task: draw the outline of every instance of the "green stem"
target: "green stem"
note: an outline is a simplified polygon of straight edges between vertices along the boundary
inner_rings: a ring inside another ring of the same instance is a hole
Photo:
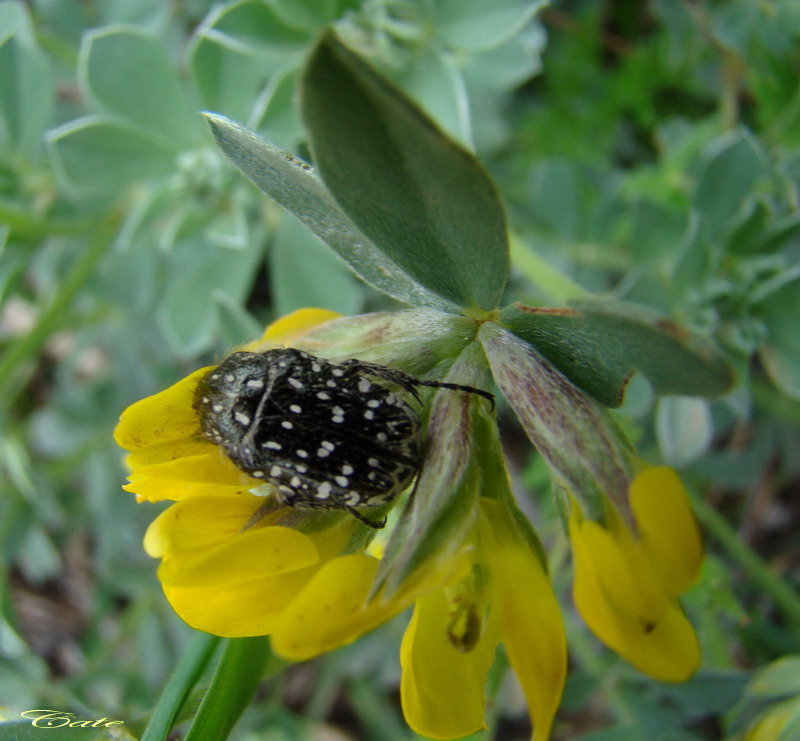
[[[166,739],[178,713],[198,680],[202,675],[220,640],[218,637],[203,633],[197,633],[170,678],[156,705],[146,729],[141,737],[141,741],[162,741]]]
[[[3,357],[0,363],[0,398],[8,399],[14,396],[18,386],[24,383],[24,373],[21,368],[25,361],[35,357],[52,334],[62,326],[66,314],[75,297],[92,275],[97,264],[105,253],[117,225],[117,218],[110,218],[97,225],[94,236],[83,253],[78,257],[65,278],[58,288],[49,306],[39,317],[34,327],[29,333],[10,342],[4,350]]]
[[[228,639],[220,662],[184,741],[224,741],[253,697],[263,676],[266,664],[271,654],[268,639],[264,637]]]
[[[574,299],[585,298],[591,295],[588,291],[558,270],[540,256],[528,245],[521,240],[518,235],[511,233],[510,238],[510,252],[513,265],[533,284],[544,294],[557,303],[564,305]]]
[[[0,202],[0,222],[9,226],[14,234],[32,238],[39,238],[51,235],[78,235],[84,233],[94,225],[90,219],[47,219],[37,214],[14,207],[6,203]]]
[[[763,591],[770,595],[776,604],[790,621],[800,624],[800,595],[769,567],[741,538],[728,521],[707,502],[693,493],[692,500],[695,513],[706,531],[724,548],[727,553]]]

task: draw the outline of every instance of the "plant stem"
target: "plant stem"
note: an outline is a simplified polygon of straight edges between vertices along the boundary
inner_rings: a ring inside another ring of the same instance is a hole
[[[695,513],[705,529],[724,549],[730,558],[744,570],[752,581],[759,585],[761,589],[772,597],[778,607],[790,621],[800,625],[800,595],[772,570],[756,552],[744,542],[728,521],[705,500],[693,493],[692,500]]]
[[[24,380],[25,373],[20,368],[26,361],[35,357],[47,341],[63,324],[65,316],[73,300],[91,276],[97,264],[105,253],[117,225],[117,218],[108,218],[96,226],[94,235],[84,252],[77,258],[70,271],[58,288],[48,308],[41,314],[32,330],[27,334],[17,338],[9,343],[0,362],[0,398],[7,399],[13,397]]]

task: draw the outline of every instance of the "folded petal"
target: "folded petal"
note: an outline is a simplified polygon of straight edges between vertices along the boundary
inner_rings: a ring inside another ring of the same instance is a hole
[[[139,502],[146,501],[153,502],[166,500],[180,501],[187,498],[212,494],[220,494],[230,496],[253,496],[250,490],[239,485],[229,485],[214,483],[204,483],[176,480],[169,480],[140,474],[129,475],[129,483],[121,487],[125,490],[136,494]]]
[[[132,451],[151,445],[176,440],[187,439],[200,434],[199,418],[192,406],[195,391],[200,379],[213,368],[206,367],[198,370],[163,391],[134,403],[123,412],[114,433],[114,438],[118,445],[126,450]]]
[[[661,584],[674,597],[687,590],[698,574],[703,555],[701,535],[692,512],[688,496],[679,477],[673,470],[665,466],[646,468],[635,477],[630,487],[630,502],[640,532],[641,549],[652,566]]]
[[[283,612],[314,575],[324,561],[333,558],[345,548],[359,525],[354,518],[342,518],[329,526],[309,534],[277,524],[286,514],[285,508],[272,511],[254,523],[250,522],[263,501],[254,496],[209,495],[190,498],[175,504],[161,514],[151,525],[145,537],[145,548],[150,555],[163,558],[158,574],[166,596],[177,613],[192,627],[221,636],[245,636],[270,634],[283,620]]]
[[[334,559],[324,564],[314,575],[285,611],[273,635],[272,645],[277,654],[291,660],[300,661],[348,643],[404,609],[409,603],[397,601],[387,604],[367,602],[379,561],[365,554],[352,554]]]
[[[162,512],[150,525],[145,535],[144,546],[147,553],[153,557],[163,557],[210,550],[238,537],[264,500],[251,495],[247,497],[234,497],[216,494],[192,498],[175,504]],[[272,524],[276,515],[274,514],[259,521],[255,527],[262,527]]]
[[[549,738],[553,720],[561,699],[567,671],[567,648],[561,613],[547,574],[536,550],[520,530],[520,526],[506,505],[496,500],[482,498],[481,550],[486,554],[494,587],[495,605],[499,612],[500,628],[509,660],[523,690],[534,727],[533,741],[544,741]]]
[[[483,625],[485,615],[474,615],[470,618],[480,624],[474,628],[476,634],[465,649],[458,646],[451,636],[451,628],[458,606],[447,597],[445,590],[439,589],[417,601],[413,616],[404,636],[400,654],[402,671],[401,698],[404,715],[407,722],[418,734],[437,739],[457,738],[485,728],[485,711],[484,688],[488,671],[494,660],[498,637],[496,619],[490,615],[490,625]]]
[[[211,483],[248,488],[253,488],[263,485],[263,481],[251,477],[240,471],[218,446],[202,440],[188,440],[184,441],[170,441],[162,444],[152,445],[134,452],[125,459],[134,476],[145,476],[170,481],[184,481],[198,483]]]
[[[659,589],[658,581],[641,553],[624,541],[620,542],[598,524],[590,521],[582,521],[576,507],[570,517],[569,527],[574,556],[574,577],[573,592],[575,603],[590,628],[597,637],[643,672],[659,680],[679,682],[687,679],[699,668],[700,658],[699,646],[694,629],[684,615],[676,599]]]
[[[163,585],[165,595],[176,613],[192,628],[225,637],[242,637],[271,634],[281,623],[285,609],[297,595],[317,568],[311,567],[226,587],[190,588]]]
[[[312,541],[300,532],[284,527],[276,526],[264,528],[252,528],[214,549],[205,549],[195,554],[185,554],[181,557],[165,558],[159,570],[159,578],[163,585],[197,587],[223,587],[305,568],[319,562],[319,557]]]

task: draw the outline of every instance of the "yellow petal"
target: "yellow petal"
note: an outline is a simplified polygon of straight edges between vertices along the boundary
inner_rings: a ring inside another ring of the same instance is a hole
[[[197,436],[200,432],[200,422],[192,406],[195,391],[200,379],[213,368],[206,367],[198,370],[163,391],[134,403],[123,412],[114,433],[115,440],[120,447],[130,451],[154,444]]]
[[[484,635],[468,650],[459,650],[450,639],[448,633],[453,617],[453,604],[447,598],[444,590],[440,589],[418,600],[410,623],[403,638],[400,655],[402,671],[401,698],[404,716],[413,730],[419,734],[437,739],[457,738],[485,728],[484,709],[484,687],[488,671],[494,660],[497,643],[497,629],[488,628],[490,636]]]
[[[362,554],[352,554],[331,560],[320,568],[285,612],[273,635],[272,645],[275,652],[285,658],[296,661],[304,660],[350,642],[403,609],[408,603],[379,604],[375,601],[366,603],[378,565],[378,559]]]
[[[129,476],[129,483],[123,486],[124,490],[135,493],[139,502],[146,501],[153,502],[167,500],[178,501],[192,497],[214,494],[222,494],[232,496],[252,496],[249,490],[240,486],[232,486],[215,483],[202,483],[170,480],[138,474]]]
[[[575,555],[577,560],[580,545],[584,548],[580,552],[590,554],[591,566],[609,600],[624,606],[626,610],[639,616],[643,623],[654,623],[670,602],[670,598],[664,591],[649,564],[643,557],[637,544],[626,527],[621,524],[611,532],[596,522],[586,519],[577,530],[578,534]]]
[[[282,623],[285,609],[302,589],[317,567],[316,566],[225,587],[191,588],[163,586],[165,595],[176,613],[192,628],[225,637],[242,637],[271,634]]]
[[[341,314],[329,310],[314,308],[303,308],[295,311],[278,319],[268,326],[260,340],[245,347],[253,350],[258,346],[265,344],[290,346],[297,342],[307,332],[319,325],[342,316]]]
[[[238,534],[217,548],[207,549],[165,558],[159,570],[158,577],[164,585],[183,587],[223,587],[305,568],[319,562],[318,553],[312,541],[300,532],[286,527],[274,526],[261,528],[252,528]]]
[[[161,557],[183,553],[212,549],[236,537],[242,530],[264,501],[259,497],[234,497],[222,495],[206,495],[185,500],[174,504],[160,514],[150,525],[145,535],[144,548],[151,557]]]
[[[545,570],[537,554],[519,531],[512,515],[506,506],[496,500],[481,498],[481,549],[486,555],[490,567],[503,642],[510,662],[524,692],[534,728],[533,741],[544,741],[549,738],[554,717],[560,703],[567,672],[567,646],[560,609]]]
[[[643,672],[659,680],[679,682],[687,679],[699,668],[700,658],[699,645],[693,628],[684,615],[677,601],[664,593],[658,594],[656,581],[640,553],[616,540],[595,522],[582,521],[574,506],[569,524],[574,556],[574,572],[573,594],[575,603],[589,627],[597,637]]]
[[[129,455],[125,461],[135,475],[174,481],[185,481],[199,483],[216,483],[228,486],[254,488],[263,485],[263,481],[251,477],[239,470],[217,445],[201,440],[169,441],[168,442],[143,448]]]
[[[159,574],[165,594],[176,612],[192,627],[221,636],[250,636],[270,633],[283,622],[284,610],[312,578],[324,559],[330,559],[342,551],[359,525],[354,518],[345,518],[320,531],[307,535],[293,529],[274,525],[286,512],[285,508],[272,512],[243,532],[242,528],[249,523],[261,500],[252,496],[222,496],[196,497],[177,503],[161,514],[148,530],[145,540],[146,549],[151,555],[164,557]]]
[[[679,477],[673,470],[665,466],[647,468],[635,477],[630,487],[630,503],[640,531],[642,551],[650,562],[659,580],[668,593],[675,596],[687,590],[698,574],[703,555],[701,536],[692,512],[688,496]]]

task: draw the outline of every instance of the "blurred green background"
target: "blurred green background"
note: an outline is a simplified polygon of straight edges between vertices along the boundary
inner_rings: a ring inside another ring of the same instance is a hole
[[[568,547],[552,503],[547,474],[510,415],[501,417],[518,496],[544,538],[567,619],[572,670],[554,738],[605,741],[740,739],[767,712],[789,719],[781,741],[800,738],[800,348],[800,4],[793,0],[563,0],[546,7],[530,0],[243,0],[221,4],[200,0],[7,0],[0,3],[0,530],[0,711],[13,720],[22,709],[49,707],[122,720],[135,737],[192,633],[168,608],[140,542],[145,528],[159,510],[120,490],[125,468],[110,435],[121,409],[253,337],[273,318],[301,306],[319,306],[348,314],[402,307],[357,281],[327,249],[224,162],[196,112],[205,109],[225,114],[302,157],[308,157],[294,89],[298,71],[312,42],[327,24],[418,101],[449,134],[477,152],[503,193],[513,232],[513,272],[505,301],[557,307],[574,294],[573,282],[603,296],[640,302],[715,338],[737,368],[739,383],[722,401],[654,396],[645,381],[635,377],[618,417],[646,459],[674,464],[692,489],[708,539],[708,562],[686,605],[704,644],[704,669],[687,685],[670,686],[647,680],[594,641],[570,606]],[[403,619],[327,656],[271,678],[237,727],[236,739],[412,739],[399,711],[397,650]],[[519,690],[497,669],[487,739],[525,739],[530,732]]]

